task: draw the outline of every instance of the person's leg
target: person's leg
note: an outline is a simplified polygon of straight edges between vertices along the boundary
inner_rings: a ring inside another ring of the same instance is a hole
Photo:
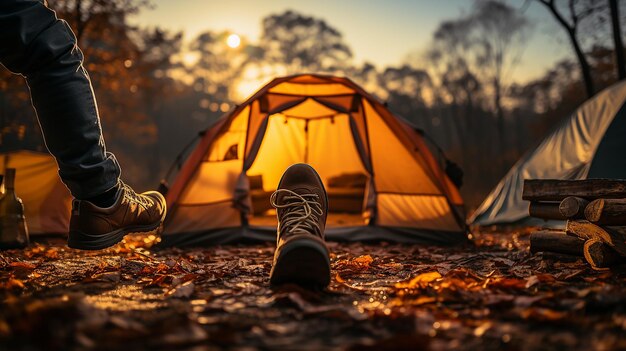
[[[305,286],[326,287],[330,282],[330,266],[329,251],[325,243],[325,227],[328,205],[327,195],[320,177],[312,167],[306,164],[296,164],[289,167],[284,173],[275,192],[271,197],[270,201],[277,210],[278,221],[277,244],[270,276],[271,284],[297,283]]]
[[[162,223],[166,213],[166,203],[162,195],[154,191],[139,194],[119,180],[120,168],[113,154],[106,152],[94,94],[88,75],[82,64],[83,56],[76,42],[76,38],[66,22],[57,19],[55,13],[38,0],[0,0],[0,62],[13,72],[20,73],[26,78],[47,146],[57,161],[61,178],[76,199],[73,204],[68,237],[68,245],[73,248],[96,250],[108,247],[122,240],[125,235],[132,232],[145,232],[156,230]]]
[[[90,199],[109,191],[115,195],[120,173],[120,168],[113,154],[106,152],[93,90],[87,73],[82,64],[83,55],[76,43],[76,38],[66,22],[58,19],[53,11],[37,0],[1,0],[0,5],[0,62],[13,72],[21,74],[26,78],[31,92],[32,102],[35,108],[47,147],[58,162],[60,176],[76,199]]]

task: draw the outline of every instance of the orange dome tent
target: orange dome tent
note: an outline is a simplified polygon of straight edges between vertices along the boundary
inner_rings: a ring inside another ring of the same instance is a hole
[[[303,162],[311,164],[320,174],[329,196],[329,214],[326,235],[331,240],[380,240],[448,244],[466,241],[463,202],[457,189],[448,178],[418,131],[406,122],[398,118],[369,94],[347,78],[307,74],[274,79],[205,132],[200,142],[185,162],[167,194],[169,210],[162,237],[164,245],[180,245],[222,243],[245,239],[274,240],[276,224],[275,213],[269,203],[269,196],[275,189],[284,170],[293,163]]]
[[[50,154],[21,150],[9,152],[0,153],[0,174],[4,174],[7,168],[16,168],[15,192],[23,201],[27,225],[31,236],[36,237],[40,235],[57,234],[66,235],[68,230],[72,198],[68,189],[61,181],[58,174],[58,167],[54,158]]]

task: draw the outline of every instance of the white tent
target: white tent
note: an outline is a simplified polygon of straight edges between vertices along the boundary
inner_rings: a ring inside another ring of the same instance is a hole
[[[471,224],[485,226],[485,225],[519,223],[528,225],[534,222],[528,215],[528,202],[521,199],[524,179],[574,179],[607,178],[626,179],[626,81],[614,85],[604,90],[583,104],[552,133],[541,142],[537,148],[529,152],[516,163],[468,220]]]

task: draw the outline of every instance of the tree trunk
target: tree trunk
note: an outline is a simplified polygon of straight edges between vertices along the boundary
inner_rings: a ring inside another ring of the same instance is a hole
[[[75,33],[77,40],[77,42],[80,46],[80,42],[82,38],[84,31],[82,17],[82,0],[76,0],[75,5],[75,17],[76,25],[75,29],[76,33]]]
[[[496,146],[495,150],[499,150],[500,155],[506,154],[506,142],[504,120],[504,112],[501,103],[501,87],[500,83],[499,78],[494,78],[494,105],[497,122],[497,127],[498,139],[499,145]],[[503,158],[502,161],[504,167],[505,161]]]
[[[609,0],[613,32],[614,44],[616,60],[616,64],[618,76],[618,80],[626,79],[626,61],[624,55],[624,51],[621,34],[619,14],[619,8],[617,0]]]
[[[576,24],[572,25],[568,24],[566,21],[556,8],[554,1],[539,0],[539,2],[546,6],[552,13],[555,18],[566,31],[574,50],[580,65],[583,81],[588,98],[592,97],[594,93],[594,86],[590,66],[581,48],[576,35]]]
[[[591,98],[594,94],[594,86],[593,79],[591,73],[591,68],[576,38],[575,33],[568,31],[575,53],[580,65],[581,71],[586,92],[588,98]]]

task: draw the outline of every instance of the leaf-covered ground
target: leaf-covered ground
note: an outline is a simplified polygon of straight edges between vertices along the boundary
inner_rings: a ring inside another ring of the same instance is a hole
[[[35,245],[25,250],[0,251],[0,349],[15,350],[123,349],[256,350],[339,350],[492,349],[533,350],[541,349],[592,350],[626,349],[626,271],[622,268],[601,272],[591,270],[580,258],[543,254],[529,255],[527,232],[509,234],[475,233],[474,245],[456,248],[412,246],[394,244],[330,243],[333,280],[326,291],[310,291],[292,285],[273,289],[267,285],[273,248],[270,244],[152,251],[138,248],[135,240],[102,252],[79,252],[58,244]]]

